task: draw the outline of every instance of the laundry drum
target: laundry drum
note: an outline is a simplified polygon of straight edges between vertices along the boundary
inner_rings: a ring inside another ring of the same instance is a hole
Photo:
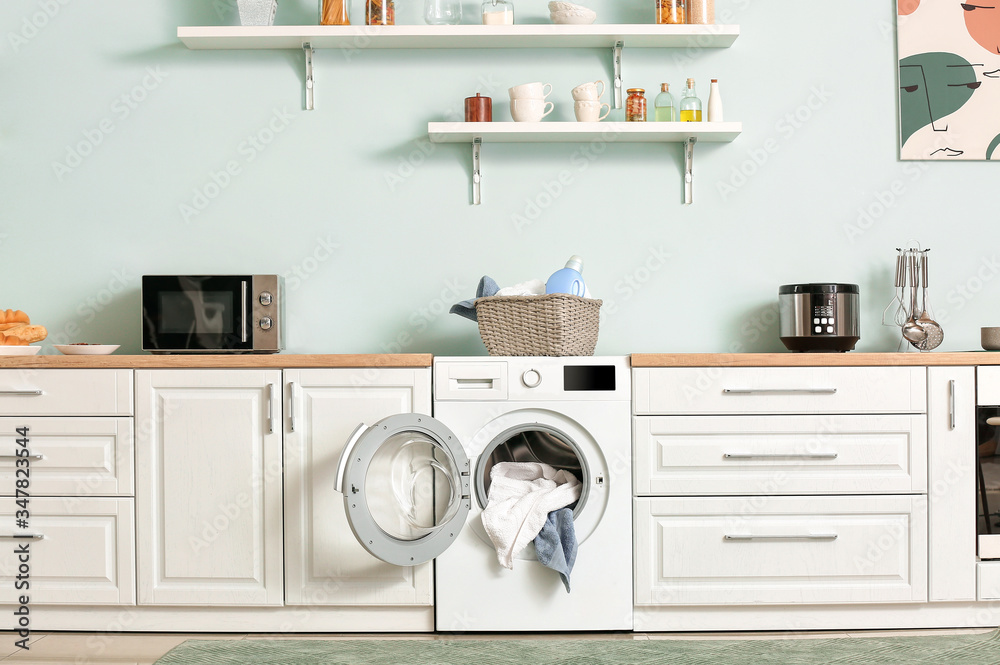
[[[491,473],[495,465],[504,462],[530,462],[546,464],[558,470],[564,470],[573,475],[581,482],[581,496],[574,508],[574,520],[579,517],[586,503],[591,485],[591,474],[584,455],[577,444],[566,434],[553,427],[537,423],[517,425],[504,431],[493,439],[481,453],[476,478],[476,494],[480,507],[486,508],[491,480]]]

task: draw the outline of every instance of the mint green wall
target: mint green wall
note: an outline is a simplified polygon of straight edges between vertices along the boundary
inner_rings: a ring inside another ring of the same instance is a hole
[[[571,120],[570,87],[611,74],[610,50],[388,50],[316,52],[317,111],[303,112],[301,52],[190,51],[175,38],[177,25],[235,24],[235,0],[5,0],[0,5],[0,295],[0,306],[24,309],[52,331],[50,341],[121,343],[125,352],[139,351],[139,275],[162,273],[276,272],[288,275],[288,352],[430,351],[439,354],[485,354],[474,323],[445,313],[452,302],[471,295],[482,273],[508,284],[549,275],[573,253],[583,256],[589,289],[606,302],[598,352],[780,350],[774,313],[778,284],[806,281],[848,281],[862,285],[864,350],[893,350],[896,336],[878,321],[890,294],[894,248],[912,238],[932,248],[932,304],[945,326],[945,350],[977,349],[980,325],[1000,325],[994,164],[897,162],[893,3],[857,3],[848,11],[833,11],[828,4],[718,0],[719,19],[741,24],[742,34],[733,48],[695,53],[655,49],[625,49],[625,85],[654,91],[663,80],[679,90],[686,76],[694,76],[705,99],[710,76],[721,81],[727,119],[744,122],[744,133],[733,145],[697,146],[694,206],[683,206],[679,145],[615,145],[589,157],[575,144],[487,145],[484,149],[484,206],[469,206],[470,149],[463,145],[428,145],[425,123],[461,113],[463,99],[479,90],[495,98],[495,118],[509,121],[506,87],[539,79],[554,84],[555,120]],[[642,22],[652,17],[652,0],[590,0],[601,22]],[[316,22],[314,0],[279,0],[278,24]],[[544,21],[544,0],[514,0],[520,21]],[[400,23],[421,21],[417,0],[397,0]],[[571,182],[553,197],[548,191],[564,170]],[[465,3],[467,23],[479,5]]]

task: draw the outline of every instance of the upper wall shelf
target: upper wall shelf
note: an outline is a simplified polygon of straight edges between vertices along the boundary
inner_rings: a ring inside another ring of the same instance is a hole
[[[284,26],[249,27],[236,26],[178,27],[178,36],[189,49],[300,49],[309,45],[313,48],[550,48],[584,48],[625,46],[634,47],[669,48],[681,47],[722,48],[731,46],[739,35],[739,25],[654,25],[650,24],[570,25],[529,24],[508,26],[461,25],[455,26],[429,26],[411,25],[389,26]]]
[[[622,51],[624,46],[663,48],[725,48],[731,46],[739,35],[739,25],[664,25],[642,24],[574,25],[527,24],[508,26],[460,25],[456,26],[401,25],[397,26],[220,26],[178,27],[178,36],[189,49],[303,49],[306,54],[306,110],[313,110],[313,51],[317,48],[339,49],[402,48],[408,49],[491,48],[611,48],[614,68],[613,97],[614,108],[621,108],[623,102]]]

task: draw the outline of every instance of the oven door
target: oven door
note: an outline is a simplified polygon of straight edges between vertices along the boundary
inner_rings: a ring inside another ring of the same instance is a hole
[[[143,349],[152,352],[245,352],[253,349],[251,294],[251,276],[142,276]]]
[[[413,566],[432,560],[450,547],[465,524],[471,508],[469,459],[455,435],[437,419],[421,414],[401,414],[384,418],[370,427],[362,424],[354,431],[341,456],[336,477],[335,490],[343,494],[348,522],[358,541],[369,553],[387,563],[402,566]]]

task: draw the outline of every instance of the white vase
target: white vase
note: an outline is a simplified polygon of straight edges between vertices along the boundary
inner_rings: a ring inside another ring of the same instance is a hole
[[[237,0],[240,22],[244,26],[269,26],[273,25],[275,17],[277,5],[277,0]]]

